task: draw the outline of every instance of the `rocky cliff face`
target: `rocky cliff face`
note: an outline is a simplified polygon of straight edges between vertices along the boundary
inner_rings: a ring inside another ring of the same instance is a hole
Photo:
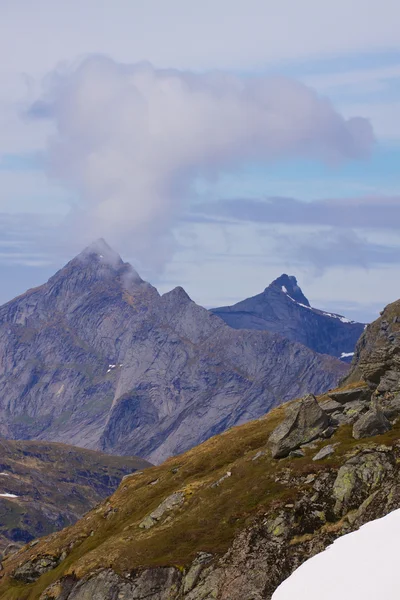
[[[0,550],[23,544],[62,528],[73,523],[100,501],[115,491],[123,476],[150,466],[146,461],[133,457],[116,457],[97,452],[81,449],[66,445],[50,443],[0,440]]]
[[[311,395],[276,408],[263,418],[232,429],[161,465],[125,479],[115,494],[73,526],[9,557],[4,561],[0,589],[0,600],[89,600],[108,600],[112,597],[163,600],[269,600],[280,582],[308,558],[327,547],[334,539],[400,507],[400,395],[396,393],[397,382],[388,389],[388,381],[395,381],[398,370],[392,349],[394,330],[384,334],[389,314],[394,327],[400,312],[400,302],[387,308],[380,320],[367,330],[357,352],[358,361],[344,386],[317,398]],[[363,380],[354,381],[361,372]]]
[[[186,449],[231,426],[262,415],[274,406],[308,391],[316,393],[334,386],[340,377],[346,374],[346,365],[272,333],[260,331],[236,331],[226,326],[223,321],[191,301],[181,287],[161,296],[101,240],[88,248],[41,287],[31,290],[0,308],[0,435],[9,438],[59,441],[118,454],[140,455],[155,463]]]
[[[212,309],[212,312],[220,317],[230,326],[236,329],[248,329],[265,330],[281,334],[289,339],[303,344],[317,352],[331,355],[340,358],[346,362],[351,362],[355,346],[364,329],[364,324],[351,321],[340,315],[325,312],[311,307],[309,302],[298,285],[295,277],[284,274],[277,279],[260,294],[242,301],[232,306],[223,307]]]

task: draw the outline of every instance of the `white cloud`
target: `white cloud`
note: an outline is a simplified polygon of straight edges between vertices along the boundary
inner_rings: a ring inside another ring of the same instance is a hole
[[[139,257],[164,262],[168,256],[169,232],[174,219],[192,193],[192,185],[197,177],[216,178],[222,169],[234,168],[251,160],[268,161],[287,156],[302,156],[333,162],[367,156],[373,143],[372,131],[368,121],[359,118],[343,119],[327,101],[302,84],[281,78],[251,77],[242,78],[221,72],[205,74],[155,69],[150,64],[124,65],[104,57],[91,57],[80,64],[60,69],[47,79],[47,88],[42,98],[32,105],[30,113],[39,120],[46,116],[55,123],[56,133],[51,139],[48,150],[50,175],[81,195],[82,211],[73,222],[74,231],[86,241],[101,235],[113,240],[129,239],[129,247],[135,249]]]

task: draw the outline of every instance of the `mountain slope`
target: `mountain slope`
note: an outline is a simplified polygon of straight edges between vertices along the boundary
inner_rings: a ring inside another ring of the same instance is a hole
[[[271,459],[265,441],[284,416],[284,407],[279,407],[261,420],[242,425],[212,439],[183,455],[169,460],[163,465],[126,479],[114,495],[73,526],[10,557],[3,563],[4,576],[0,583],[0,600],[83,600],[87,598],[106,600],[118,595],[144,600],[150,596],[156,600],[195,600],[261,598],[268,600],[279,584],[301,563],[330,544],[338,537],[356,529],[361,525],[400,507],[400,425],[396,425],[385,435],[354,440],[347,425],[340,426],[328,442],[335,447],[334,454],[325,459],[313,460],[328,445],[325,439],[303,447],[303,458]]]
[[[114,491],[124,475],[151,466],[146,461],[133,457],[116,457],[97,452],[72,447],[67,445],[51,443],[0,440],[0,549],[4,549],[10,542],[22,544],[73,523],[91,508]]]
[[[72,527],[23,550],[4,561],[0,590],[0,600],[108,600],[113,597],[161,600],[240,600],[254,598],[269,600],[279,584],[301,564],[340,537],[371,521],[400,508],[400,404],[395,383],[391,389],[378,391],[380,380],[370,386],[364,381],[349,383],[318,398],[308,397],[276,408],[263,418],[229,430],[180,456],[126,479],[111,498],[101,504]],[[292,451],[286,458],[272,458],[271,446],[278,439],[290,440]],[[370,355],[374,355],[375,348],[370,337]],[[376,419],[385,429],[377,432]],[[377,327],[387,320],[385,312]],[[358,438],[361,423],[365,432]],[[356,376],[356,364],[349,379]]]
[[[0,308],[0,434],[6,438],[41,439],[59,441],[119,454],[140,455],[155,463],[184,450],[233,425],[260,416],[274,406],[307,391],[318,392],[333,386],[346,372],[346,366],[330,357],[319,355],[307,348],[271,333],[259,331],[234,331],[218,318],[192,302],[181,287],[161,296],[101,240],[70,262],[41,287],[31,290]]]
[[[212,309],[212,313],[220,317],[230,326],[236,329],[248,329],[265,330],[280,334],[289,339],[303,344],[317,352],[332,355],[350,363],[356,343],[365,328],[364,324],[351,321],[340,315],[325,312],[311,307],[309,302],[298,285],[295,277],[284,274],[273,282],[260,294],[242,301],[234,305]]]

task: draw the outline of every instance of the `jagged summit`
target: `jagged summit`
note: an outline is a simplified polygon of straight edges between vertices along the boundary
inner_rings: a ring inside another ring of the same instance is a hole
[[[308,300],[304,295],[301,289],[298,285],[296,277],[292,275],[283,274],[272,282],[266,289],[271,288],[278,288],[292,299],[299,303],[304,305],[310,307],[310,304]]]
[[[293,341],[297,341],[322,354],[329,354],[347,362],[351,361],[356,343],[364,329],[364,324],[351,321],[342,316],[313,308],[297,283],[296,277],[282,274],[259,294],[241,301],[234,305],[212,309],[212,312],[220,317],[230,326],[236,329],[251,329],[264,330],[280,334]]]
[[[110,247],[108,243],[103,238],[99,238],[93,242],[82,251],[76,258],[84,258],[90,256],[94,256],[98,259],[103,260],[107,263],[111,265],[117,266],[121,266],[123,263],[122,259],[118,253]]]

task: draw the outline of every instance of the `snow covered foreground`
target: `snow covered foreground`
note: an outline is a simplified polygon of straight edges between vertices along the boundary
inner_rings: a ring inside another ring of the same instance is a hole
[[[308,560],[280,585],[272,596],[272,600],[400,600],[399,560],[400,540],[400,508],[382,518],[366,524],[356,531],[340,538],[324,551]]]

